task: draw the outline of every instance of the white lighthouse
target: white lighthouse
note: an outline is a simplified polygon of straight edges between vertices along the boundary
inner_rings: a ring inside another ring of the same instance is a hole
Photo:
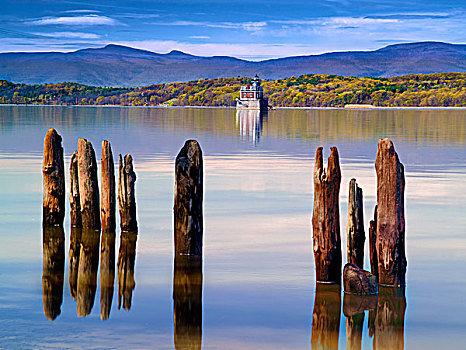
[[[237,110],[259,110],[267,113],[268,107],[268,99],[263,97],[263,89],[259,78],[257,73],[254,78],[249,85],[241,86],[240,97],[237,102],[236,106]]]

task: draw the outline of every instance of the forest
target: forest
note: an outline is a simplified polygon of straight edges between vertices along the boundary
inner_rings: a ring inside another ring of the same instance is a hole
[[[338,76],[334,75],[311,74],[275,80],[263,80],[262,84],[265,96],[269,98],[269,105],[273,107],[343,107],[349,104],[369,104],[375,106],[398,107],[466,107],[466,73],[437,73],[433,74],[416,74],[386,78]],[[0,104],[74,105],[110,105],[133,106],[234,106],[239,95],[240,86],[249,83],[250,79],[243,77],[230,77],[232,78],[202,79],[196,81],[168,83],[132,88],[98,87],[69,82],[37,85],[17,84],[0,79]]]

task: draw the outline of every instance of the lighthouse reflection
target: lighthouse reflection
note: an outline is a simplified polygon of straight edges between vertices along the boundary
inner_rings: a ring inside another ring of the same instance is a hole
[[[43,264],[42,287],[43,307],[45,316],[52,322],[61,312],[61,307],[63,299],[65,250],[64,241],[64,230],[60,227],[44,227],[43,232]]]
[[[369,336],[372,340],[372,349],[377,350],[383,349],[394,350],[404,349],[404,322],[406,307],[406,300],[404,288],[379,287],[379,295],[371,295],[365,296],[344,294],[343,301],[343,313],[346,319],[346,349],[362,350],[363,338],[363,329],[366,310],[368,313],[368,320]],[[338,349],[339,341],[341,302],[341,287],[336,285],[317,284],[312,320],[311,343],[311,349]]]
[[[180,255],[175,257],[174,265],[173,286],[173,307],[174,329],[174,345],[176,350],[193,349],[201,349],[202,345],[202,288],[203,284],[202,263],[202,257],[194,256],[184,256]]]
[[[240,135],[240,139],[251,142],[255,144],[259,143],[262,134],[264,117],[264,112],[260,110],[236,110],[236,123],[239,128]]]

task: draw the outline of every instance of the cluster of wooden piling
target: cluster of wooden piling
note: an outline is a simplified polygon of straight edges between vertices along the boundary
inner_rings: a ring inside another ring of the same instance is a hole
[[[405,247],[404,190],[405,183],[404,174],[404,168],[398,157],[391,140],[387,139],[379,140],[375,165],[377,177],[377,203],[374,213],[374,217],[369,226],[369,249],[372,274],[377,278],[379,285],[398,287],[405,285],[406,264]],[[341,284],[341,271],[342,267],[339,219],[339,193],[341,177],[337,147],[332,147],[326,171],[323,166],[322,146],[316,150],[314,173],[314,205],[312,221],[313,231],[313,243],[316,271],[316,282]],[[363,192],[356,182],[356,179],[351,179],[349,186],[347,230],[347,262],[352,265],[344,268],[352,269],[353,273],[344,273],[344,276],[362,277],[368,275],[363,271],[355,272],[356,268],[363,269],[365,237],[363,211]],[[367,291],[361,283],[348,281],[345,285],[345,291],[353,293],[369,294],[368,290],[373,290],[370,277],[367,281]]]
[[[94,302],[97,283],[97,275],[99,260],[99,244],[101,240],[101,318],[106,319],[109,315],[112,301],[115,272],[116,188],[113,156],[110,142],[104,140],[102,144],[101,175],[101,192],[99,193],[96,156],[91,141],[82,138],[78,139],[78,149],[72,155],[70,161],[70,182],[69,193],[71,230],[69,262],[69,280],[71,296],[77,300],[77,316],[85,316],[91,312]],[[43,231],[44,260],[43,287],[44,312],[49,319],[53,320],[60,312],[63,291],[64,241],[63,223],[65,215],[65,191],[64,158],[61,136],[52,128],[47,131],[44,142],[43,173]],[[138,226],[136,218],[135,185],[136,178],[131,155],[127,154],[123,162],[120,154],[118,189],[118,199],[122,234],[118,264],[119,302],[123,294],[125,309],[129,309],[131,304],[131,295],[135,285],[134,278],[134,264]],[[100,234],[102,229],[102,241]]]

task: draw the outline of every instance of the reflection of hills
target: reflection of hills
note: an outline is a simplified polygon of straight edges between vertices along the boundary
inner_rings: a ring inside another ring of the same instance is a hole
[[[131,310],[132,294],[136,284],[134,277],[134,269],[136,253],[136,249],[137,233],[131,232],[121,232],[121,240],[117,266],[118,272],[118,309],[120,309],[122,299],[123,297],[123,308],[126,310]]]
[[[101,305],[101,319],[108,319],[111,309],[114,290],[115,268],[115,241],[116,235],[115,233],[103,232],[101,239],[101,248],[100,271],[100,281],[101,295],[100,299]]]
[[[201,349],[202,345],[202,285],[203,281],[202,268],[202,257],[188,256],[182,256],[180,255],[175,257],[173,283],[173,296],[174,338],[174,345],[177,350],[184,349]]]
[[[252,142],[254,144],[258,143],[262,134],[263,122],[264,117],[260,110],[236,110],[236,122],[239,127],[240,138],[244,140]]]
[[[65,241],[63,228],[59,227],[44,227],[43,232],[43,264],[42,287],[42,292],[44,313],[47,318],[52,321],[61,313],[61,306],[63,299],[64,271],[65,249],[64,241]]]
[[[99,231],[83,229],[82,232],[77,281],[77,312],[78,316],[88,316],[93,308],[97,284],[97,275],[99,259],[99,251],[100,233]]]

